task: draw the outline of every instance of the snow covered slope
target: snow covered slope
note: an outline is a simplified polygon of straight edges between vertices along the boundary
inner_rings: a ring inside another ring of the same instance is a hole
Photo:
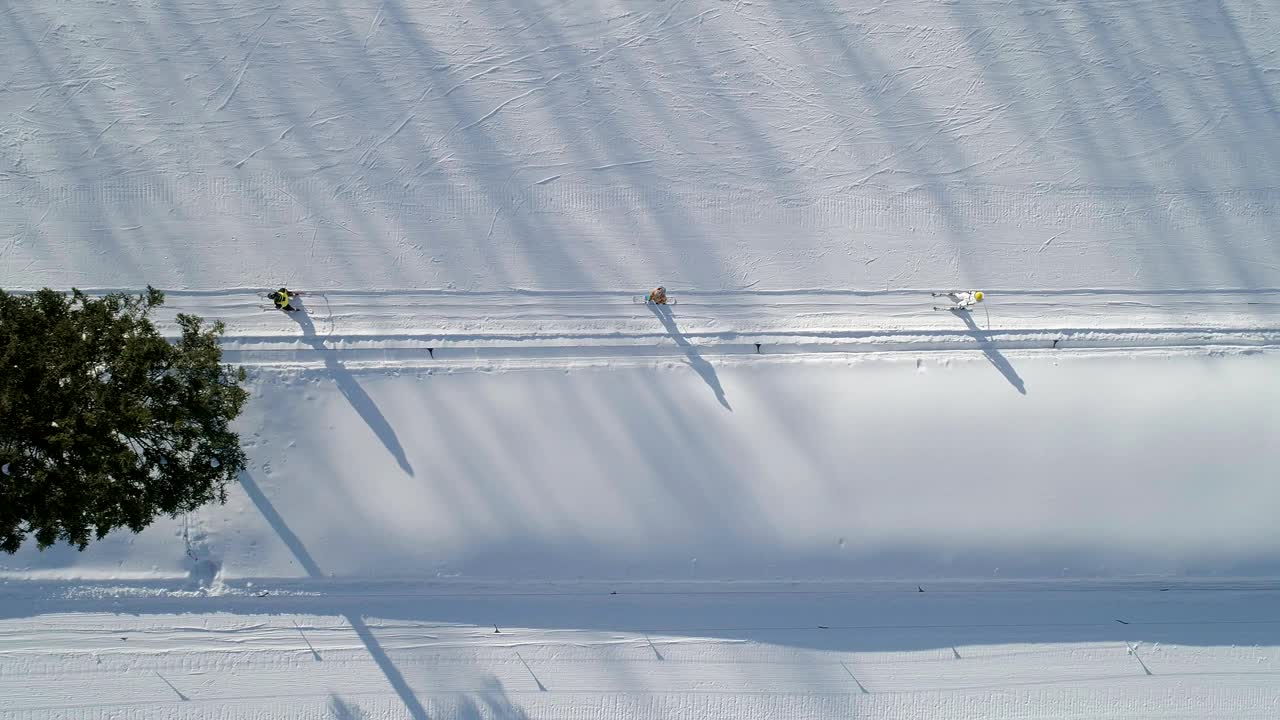
[[[1053,2],[886,3],[858,0],[514,0],[464,3],[453,0],[325,0],[8,4],[0,23],[0,286],[253,287],[613,290],[657,283],[695,289],[928,288],[976,285],[1031,289],[1280,287],[1276,168],[1280,166],[1280,76],[1273,65],[1280,10],[1263,1]]]
[[[93,545],[0,557],[0,718],[307,718],[1179,718],[1268,719],[1280,716],[1275,468],[1280,460],[1280,136],[1279,9],[1249,0],[882,2],[855,0],[206,0],[12,3],[0,7],[0,288],[166,289],[174,311],[227,321],[226,359],[249,367],[254,397],[239,425],[253,462],[227,503]],[[933,311],[928,289],[988,289],[974,314]],[[308,291],[305,315],[270,312],[262,293],[281,284]],[[681,301],[665,310],[632,302],[660,282]]]
[[[670,579],[783,580],[787,579],[1081,577],[1280,573],[1280,537],[1273,519],[1280,495],[1272,470],[1279,462],[1280,355],[1064,351],[1052,356],[1026,351],[942,351],[919,353],[703,357],[695,348],[686,355],[633,360],[565,358],[451,361],[421,371],[399,363],[349,367],[341,351],[321,354],[315,367],[255,372],[255,395],[241,426],[254,463],[228,504],[158,525],[137,537],[122,533],[85,552],[27,550],[0,560],[4,577],[185,579],[217,572],[223,579],[272,577],[657,580]]]

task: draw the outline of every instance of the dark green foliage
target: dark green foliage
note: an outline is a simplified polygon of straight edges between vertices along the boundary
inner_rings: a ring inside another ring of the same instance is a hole
[[[0,292],[0,464],[6,472],[0,472],[0,549],[13,554],[30,534],[42,549],[62,540],[82,549],[121,526],[138,533],[160,515],[176,516],[211,502],[226,502],[226,488],[245,467],[246,457],[229,425],[239,414],[249,394],[241,386],[245,371],[222,365],[217,339],[224,330],[221,321],[205,328],[197,316],[177,315],[181,338],[172,342],[159,334],[148,314],[164,302],[163,293],[150,287],[141,295],[113,294],[94,299],[77,290],[70,296],[47,289],[26,296]]]

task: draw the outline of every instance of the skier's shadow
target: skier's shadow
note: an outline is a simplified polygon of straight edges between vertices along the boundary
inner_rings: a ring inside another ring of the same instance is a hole
[[[1026,395],[1025,383],[1009,362],[990,340],[987,332],[979,328],[972,316],[972,311],[953,310],[952,314],[960,317],[968,328],[970,335],[974,337],[986,357],[1016,389],[1019,393]]]
[[[339,360],[335,349],[325,346],[325,339],[318,336],[314,324],[306,310],[304,309],[296,312],[286,313],[302,328],[304,341],[318,351],[325,363],[326,368],[335,380],[338,388],[407,474],[413,476],[414,472],[410,464],[394,430],[373,401]]]
[[[721,405],[732,412],[732,408],[728,402],[715,370],[697,351],[695,347],[682,334],[676,324],[669,305],[660,305],[651,303],[647,305],[650,311],[658,318],[677,345],[683,349],[691,366],[703,379],[710,386]]]

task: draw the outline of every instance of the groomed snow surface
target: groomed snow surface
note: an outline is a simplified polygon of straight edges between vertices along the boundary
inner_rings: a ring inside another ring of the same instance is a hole
[[[0,9],[0,288],[166,289],[165,326],[178,311],[227,321],[226,359],[248,368],[253,399],[238,425],[252,461],[227,502],[77,551],[64,547],[0,557],[0,718],[788,718],[1280,718],[1280,483],[1280,118],[1279,11],[1264,1],[867,3],[860,0],[320,0],[164,2],[10,4]],[[935,309],[929,290],[982,287],[989,298],[970,315]],[[262,296],[281,283],[303,291],[304,314],[280,315]],[[680,302],[662,310],[635,301],[659,282]]]

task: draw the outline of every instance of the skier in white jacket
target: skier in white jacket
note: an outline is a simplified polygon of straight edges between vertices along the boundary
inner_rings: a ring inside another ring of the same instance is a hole
[[[984,296],[982,291],[972,290],[974,291],[954,291],[947,293],[933,293],[933,297],[946,297],[954,303],[954,306],[945,309],[958,310],[969,310],[974,305],[982,301]]]

